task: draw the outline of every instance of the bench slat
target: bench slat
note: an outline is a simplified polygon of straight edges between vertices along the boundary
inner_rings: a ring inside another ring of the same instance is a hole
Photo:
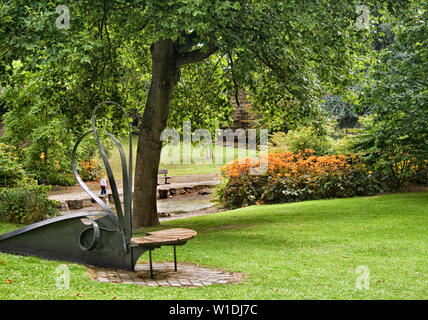
[[[143,246],[164,245],[181,244],[194,237],[198,234],[195,230],[180,228],[176,228],[174,229],[170,229],[152,232],[147,234],[148,235],[144,237],[132,238],[131,241],[132,243],[138,246],[145,247]]]

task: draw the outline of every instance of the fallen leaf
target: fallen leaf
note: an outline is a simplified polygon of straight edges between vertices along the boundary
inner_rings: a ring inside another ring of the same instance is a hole
[[[79,293],[75,296],[82,297],[85,295],[80,293]]]
[[[115,296],[111,298],[113,299],[113,300],[118,298]]]

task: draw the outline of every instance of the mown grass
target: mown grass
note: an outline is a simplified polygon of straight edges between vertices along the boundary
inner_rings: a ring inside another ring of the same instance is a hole
[[[246,274],[244,283],[206,286],[201,288],[141,287],[134,285],[97,283],[89,277],[85,266],[67,263],[71,271],[71,284],[69,290],[56,290],[56,268],[64,262],[42,260],[37,258],[0,254],[0,299],[217,299],[428,299],[428,192],[420,192],[345,199],[311,201],[287,204],[255,206],[211,215],[163,222],[161,228],[181,227],[195,229],[198,233],[197,237],[178,249],[178,260]],[[369,271],[370,289],[357,289],[358,275],[356,271],[359,266],[366,266]],[[153,251],[154,261],[173,261],[172,250],[168,247]],[[10,231],[18,226],[7,223],[0,223],[0,232]],[[141,259],[147,261],[147,253]]]
[[[212,152],[198,144],[188,144],[181,142],[174,147],[164,146],[161,157],[160,169],[169,169],[168,174],[172,176],[185,175],[191,175],[214,174],[219,172],[219,168],[237,157],[255,156],[255,152],[250,150],[232,147],[212,145]],[[115,176],[121,177],[121,168],[119,152],[114,148],[110,153],[110,162]],[[138,140],[138,136],[133,136],[133,164],[135,170],[135,163]],[[127,156],[129,151],[129,140],[124,138],[120,141]]]

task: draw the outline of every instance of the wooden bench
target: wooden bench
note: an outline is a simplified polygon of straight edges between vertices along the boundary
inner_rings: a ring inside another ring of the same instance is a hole
[[[164,174],[165,184],[169,184],[168,180],[172,177],[167,176],[168,172],[168,169],[159,169],[158,171],[158,175],[160,174]],[[159,181],[158,179],[157,185],[159,185]]]
[[[179,245],[183,245],[187,243],[187,241],[193,238],[197,235],[196,231],[190,229],[179,228],[169,229],[147,233],[145,237],[132,238],[131,243],[136,246],[148,248],[149,252],[150,270],[150,275],[153,279],[153,275],[152,260],[151,251],[162,246],[168,245],[172,245],[174,248],[174,271],[177,271],[176,246]]]

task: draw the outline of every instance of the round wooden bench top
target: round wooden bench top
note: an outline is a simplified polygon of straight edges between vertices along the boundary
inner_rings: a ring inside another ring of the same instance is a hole
[[[143,237],[133,238],[132,237],[131,242],[139,246],[165,245],[182,244],[186,242],[197,235],[197,232],[191,229],[176,228],[174,229],[169,229],[147,233],[147,236]]]

